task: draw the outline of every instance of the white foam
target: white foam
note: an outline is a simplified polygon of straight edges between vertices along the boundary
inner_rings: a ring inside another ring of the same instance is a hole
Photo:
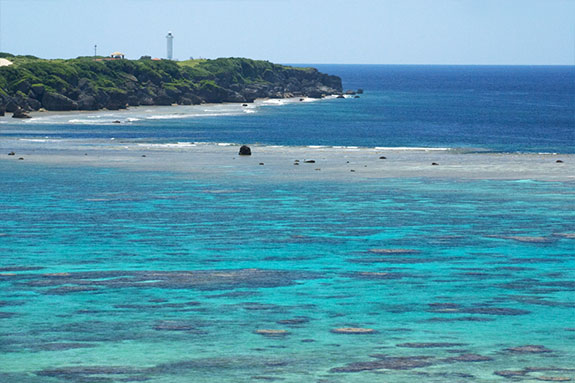
[[[19,141],[32,142],[44,143],[47,142],[61,142],[64,140],[48,139],[32,139],[20,138]]]
[[[447,151],[454,150],[451,148],[439,148],[419,147],[375,147],[374,149],[378,150],[397,151]]]
[[[192,147],[196,147],[197,145],[196,143],[192,142],[178,142],[176,143],[171,143],[155,144],[151,143],[147,144],[139,144],[137,145],[141,147],[154,148],[177,148]]]

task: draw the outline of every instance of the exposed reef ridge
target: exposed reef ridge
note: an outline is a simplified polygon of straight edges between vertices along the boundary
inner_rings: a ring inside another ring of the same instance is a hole
[[[242,58],[221,58],[213,60],[190,60],[181,62],[148,59],[132,60],[85,57],[67,60],[44,60],[29,56],[14,56],[1,52],[0,56],[11,61],[13,65],[0,67],[0,115],[9,112],[20,118],[25,118],[27,111],[47,110],[58,111],[110,109],[114,110],[143,105],[184,105],[231,102],[242,103],[252,102],[258,98],[273,98],[306,97],[319,98],[331,95],[342,95],[342,83],[339,77],[320,73],[317,69],[293,67]]]

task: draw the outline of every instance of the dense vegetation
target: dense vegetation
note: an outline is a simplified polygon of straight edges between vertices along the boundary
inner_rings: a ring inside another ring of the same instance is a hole
[[[43,108],[50,110],[98,109],[103,108],[116,109],[139,105],[195,104],[205,102],[250,102],[259,97],[320,96],[341,92],[341,81],[338,77],[325,75],[312,68],[296,68],[242,58],[224,58],[213,60],[192,60],[181,62],[148,59],[132,60],[87,57],[65,60],[45,60],[30,56],[14,56],[0,52],[0,57],[11,61],[13,65],[0,67],[0,108],[12,111],[18,108],[25,110],[36,110]]]

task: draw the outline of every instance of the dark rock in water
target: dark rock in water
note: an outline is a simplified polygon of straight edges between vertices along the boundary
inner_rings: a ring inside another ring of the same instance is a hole
[[[456,357],[452,357],[447,359],[447,361],[460,362],[478,362],[491,361],[494,359],[489,357],[477,354],[470,353],[468,354],[462,354]]]
[[[380,156],[379,159],[386,159],[386,157],[384,156]]]
[[[242,104],[243,107],[247,107],[249,105],[247,104]]]
[[[260,329],[253,332],[256,334],[261,335],[266,337],[270,337],[274,338],[279,337],[283,337],[290,334],[289,333],[289,332],[285,330],[267,329]]]
[[[92,348],[97,346],[95,344],[85,343],[46,343],[44,344],[40,344],[34,348],[43,351],[61,351],[74,349],[87,348]]]
[[[304,98],[300,98],[299,101],[302,102],[305,100]]]
[[[500,371],[495,371],[494,374],[500,376],[507,378],[512,378],[521,377],[525,376],[527,372],[523,370],[504,370]]]
[[[313,160],[304,160],[304,163],[314,163],[317,161]]]
[[[369,253],[380,254],[416,254],[420,252],[419,250],[412,249],[396,248],[382,249],[374,248],[368,250]]]
[[[263,166],[265,164],[262,162],[260,162],[259,165]]]
[[[563,163],[563,161],[561,160],[556,160],[556,163]]]
[[[120,120],[116,120],[112,122],[115,124],[119,124],[122,122]]]
[[[376,334],[377,332],[376,330],[369,328],[343,327],[345,328],[336,328],[329,331],[336,334],[348,334],[357,335],[372,334]]]
[[[402,279],[405,275],[405,274],[394,272],[355,272],[348,275],[351,277],[362,279],[375,280],[385,280]]]
[[[47,369],[35,372],[36,376],[41,376],[59,378],[71,381],[82,382],[93,382],[102,381],[99,377],[95,377],[92,375],[120,375],[141,373],[142,371],[131,367],[119,366],[72,366],[68,367],[63,367],[52,369]],[[112,381],[114,380],[108,379],[105,381]]]
[[[13,112],[13,116],[12,117],[14,118],[27,119],[32,117],[26,113],[22,108],[18,108],[17,110]]]
[[[480,317],[468,316],[466,317],[446,318],[436,317],[430,318],[425,321],[430,322],[487,322],[494,321],[494,319],[490,318]]]
[[[13,152],[9,152],[8,155],[10,156],[14,156],[15,154],[15,152],[11,151]]]
[[[530,311],[518,309],[506,308],[496,308],[486,307],[484,308],[480,307],[475,308],[470,308],[460,311],[466,313],[472,314],[491,315],[501,315],[510,316],[521,315],[525,315],[530,313]]]
[[[284,325],[298,325],[302,324],[307,323],[311,320],[309,318],[305,318],[304,317],[300,318],[297,318],[281,320],[277,321],[276,323]]]
[[[553,351],[541,345],[526,345],[524,346],[520,346],[509,348],[508,348],[504,351],[507,351],[513,353],[526,353],[528,354],[533,353],[537,354],[542,353],[550,353]]]
[[[357,95],[353,97],[355,98],[353,99],[358,99],[361,97]]]
[[[22,157],[18,158],[18,160],[25,160],[23,159],[25,158]]]
[[[398,370],[407,370],[411,369],[431,366],[433,363],[429,361],[430,357],[423,356],[421,357],[397,357],[379,356],[375,355],[379,359],[375,361],[359,362],[351,363],[345,366],[331,369],[330,372],[341,373],[348,373],[383,369]]]
[[[345,99],[345,96],[343,95],[338,95],[337,98],[340,99]]]
[[[251,155],[251,151],[250,147],[249,147],[245,145],[240,146],[239,155],[243,155],[247,156]]]
[[[398,347],[419,348],[443,348],[463,346],[467,344],[461,343],[452,343],[438,342],[434,342],[432,343],[405,343],[395,345]]]
[[[435,166],[436,166],[440,164],[434,162],[430,165]]]
[[[160,321],[155,324],[153,328],[158,331],[179,331],[193,333],[204,333],[204,331],[198,329],[198,325],[196,323],[192,323],[184,321]]]

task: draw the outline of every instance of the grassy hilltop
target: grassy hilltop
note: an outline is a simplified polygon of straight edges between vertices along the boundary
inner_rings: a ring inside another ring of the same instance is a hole
[[[12,65],[0,67],[0,109],[12,112],[18,109],[25,111],[44,109],[51,110],[73,110],[120,109],[129,106],[213,103],[224,102],[252,102],[255,98],[268,97],[280,98],[295,96],[320,97],[341,92],[341,78],[320,73],[315,68],[296,68],[243,58],[223,58],[212,60],[192,60],[180,62],[148,59],[133,60],[86,57],[63,60],[45,60],[30,56],[15,56],[0,52],[0,57],[10,61]]]

